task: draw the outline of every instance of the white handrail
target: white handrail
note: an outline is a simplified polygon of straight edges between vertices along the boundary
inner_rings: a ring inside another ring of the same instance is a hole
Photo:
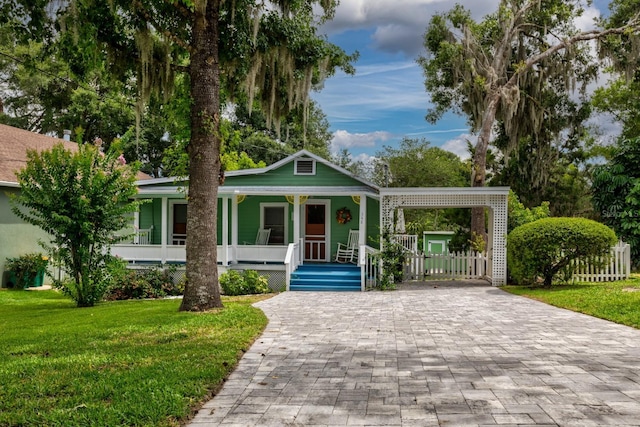
[[[300,255],[300,243],[292,243],[288,245],[287,250],[284,261],[285,267],[285,271],[286,291],[290,291],[290,283],[292,274],[302,262]]]
[[[378,283],[380,264],[380,252],[379,250],[366,245],[360,245],[358,253],[358,263],[361,269],[361,291],[364,291],[368,282],[375,287]]]

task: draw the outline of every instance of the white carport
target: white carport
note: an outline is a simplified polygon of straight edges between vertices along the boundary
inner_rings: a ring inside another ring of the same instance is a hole
[[[506,284],[506,245],[509,187],[458,188],[443,187],[441,188],[380,188],[381,230],[389,230],[393,227],[395,210],[405,208],[462,208],[487,207],[489,211],[487,253],[488,260],[487,275],[493,285],[498,286]]]

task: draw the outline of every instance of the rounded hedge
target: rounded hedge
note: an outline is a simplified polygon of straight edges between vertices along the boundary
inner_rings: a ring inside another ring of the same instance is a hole
[[[562,273],[570,277],[575,270],[575,260],[585,260],[600,256],[606,256],[610,253],[610,249],[617,241],[614,231],[605,225],[589,219],[556,217],[541,219],[515,228],[507,237],[507,257],[509,273],[512,279],[519,284],[535,283],[540,278],[544,279],[544,285],[550,286],[555,276]]]

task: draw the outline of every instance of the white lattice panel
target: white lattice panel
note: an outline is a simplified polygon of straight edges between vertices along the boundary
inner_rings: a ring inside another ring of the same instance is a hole
[[[507,223],[507,204],[508,188],[498,187],[496,188],[472,188],[404,189],[400,188],[388,189],[381,189],[381,230],[391,230],[393,226],[394,211],[398,208],[466,208],[483,206],[491,209],[492,223],[489,228],[491,266],[490,271],[491,279],[494,286],[506,284],[506,245]]]

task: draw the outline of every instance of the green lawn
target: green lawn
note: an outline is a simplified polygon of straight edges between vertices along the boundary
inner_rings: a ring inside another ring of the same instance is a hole
[[[225,310],[203,314],[178,312],[179,300],[134,301],[107,302],[91,308],[76,308],[72,302],[55,291],[18,291],[0,290],[0,426],[31,425],[46,426],[81,425],[104,426],[126,425],[171,426],[180,425],[199,404],[209,397],[235,365],[241,355],[266,326],[267,320],[263,313],[250,305],[261,297],[239,297],[224,300]]]
[[[640,329],[640,277],[636,276],[628,280],[616,282],[590,283],[554,286],[550,288],[505,286],[501,288],[511,293],[528,297],[556,306],[583,313]]]

